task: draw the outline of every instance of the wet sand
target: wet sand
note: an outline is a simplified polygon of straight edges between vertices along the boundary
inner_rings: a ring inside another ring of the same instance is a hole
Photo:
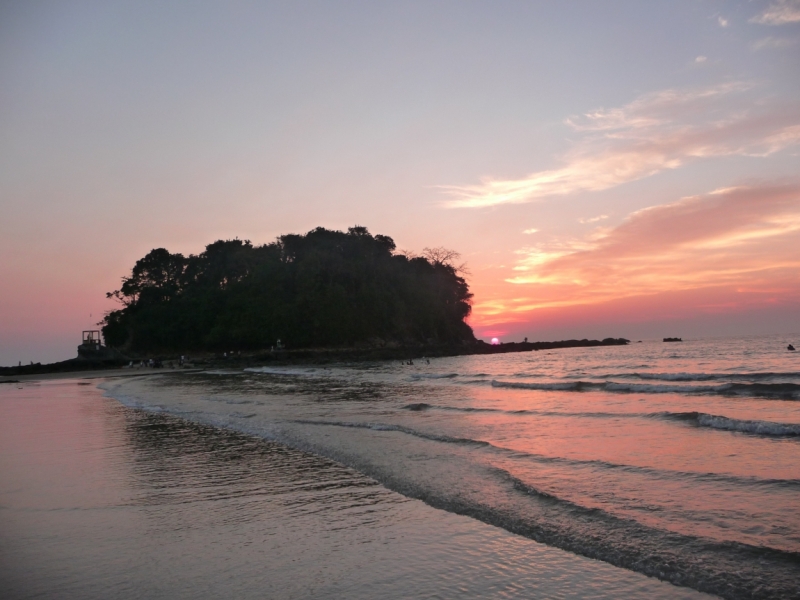
[[[64,379],[70,380],[75,379],[99,379],[125,377],[133,377],[159,375],[174,373],[184,373],[201,371],[203,369],[196,369],[142,368],[131,368],[105,369],[80,371],[58,372],[22,375],[10,376],[0,376],[0,384],[9,384],[19,382],[46,381]]]
[[[388,490],[372,479],[328,459],[232,431],[208,427],[171,416],[126,408],[79,378],[0,387],[0,573],[5,598],[16,600],[46,597],[70,599],[183,598],[392,598],[650,598],[708,598],[708,596],[547,546],[465,517],[438,510]]]

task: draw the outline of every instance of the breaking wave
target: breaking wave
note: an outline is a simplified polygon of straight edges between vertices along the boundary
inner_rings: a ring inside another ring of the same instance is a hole
[[[507,456],[526,459],[545,464],[556,464],[635,472],[662,478],[722,482],[748,486],[773,486],[800,490],[800,480],[792,479],[766,479],[757,477],[726,474],[668,470],[659,468],[616,463],[597,459],[581,459],[551,456],[511,449],[482,440],[428,433],[401,425],[371,422],[361,422],[311,419],[295,419],[293,423],[315,426],[326,426],[396,432],[422,439],[438,442],[480,448]],[[660,414],[653,417],[664,416]]]
[[[717,385],[680,385],[658,384],[622,383],[613,381],[595,382],[580,381],[566,382],[544,382],[540,383],[526,382],[512,382],[492,380],[491,385],[496,387],[541,390],[564,391],[584,391],[599,390],[622,393],[646,393],[651,394],[662,393],[718,395],[727,396],[742,396],[791,400],[800,399],[800,385],[795,383],[728,383]]]
[[[653,417],[689,422],[701,427],[705,427],[722,430],[745,433],[768,437],[800,437],[800,424],[779,423],[759,420],[742,420],[699,412],[692,412],[676,413],[664,412],[662,413],[653,413]]]
[[[745,373],[693,373],[687,372],[661,373],[634,372],[636,373],[617,373],[600,376],[601,379],[624,378],[633,378],[645,380],[674,381],[683,381],[687,382],[696,381],[751,381],[792,378],[800,378],[800,372],[767,372]]]
[[[619,412],[574,412],[521,409],[522,410],[508,410],[485,407],[458,407],[438,405],[433,405],[426,403],[412,403],[402,407],[402,409],[417,412],[432,410],[438,410],[470,413],[477,412],[488,412],[522,416],[526,415],[550,417],[581,418],[621,418],[625,419],[648,418],[654,418],[682,422],[688,422],[697,426],[721,430],[746,433],[766,437],[800,437],[800,424],[774,422],[759,420],[743,420],[699,412],[661,412],[653,413]]]
[[[410,377],[410,380],[437,379],[452,379],[457,377],[460,375],[457,373],[448,373],[444,374],[428,373],[420,373],[416,374],[412,374]]]
[[[249,373],[274,375],[293,376],[319,376],[327,374],[327,370],[319,368],[287,368],[265,367],[252,367],[243,369],[243,371]]]

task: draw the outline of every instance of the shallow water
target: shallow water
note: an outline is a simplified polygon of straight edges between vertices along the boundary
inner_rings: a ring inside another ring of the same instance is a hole
[[[414,366],[397,362],[319,367],[266,367],[141,380],[107,386],[108,393],[128,405],[180,415],[189,420],[236,429],[335,459],[368,475],[393,490],[453,513],[462,514],[551,545],[678,584],[732,598],[800,598],[800,354],[786,352],[787,338],[775,336],[676,343],[648,342],[621,347],[586,348],[415,361]]]
[[[3,599],[237,598],[700,598],[704,595],[538,543],[477,520],[436,509],[385,488],[375,480],[331,460],[262,438],[277,432],[265,418],[257,427],[261,438],[202,424],[217,418],[256,423],[256,413],[275,399],[262,390],[262,376],[237,374],[230,381],[214,376],[172,378],[168,385],[142,379],[105,384],[129,404],[152,402],[156,395],[176,403],[169,409],[176,413],[192,407],[194,420],[128,407],[104,396],[91,382],[69,381],[0,386],[0,587]],[[328,401],[322,396],[281,396],[280,406],[292,415],[310,405],[318,411],[337,412],[346,405],[365,406],[361,389],[353,398]],[[372,429],[365,431],[379,447],[387,436],[396,438],[407,451],[396,460],[434,460],[436,441],[409,444],[405,433]],[[293,426],[321,438],[315,427],[339,433],[341,426]],[[357,439],[331,432],[332,439],[353,442]],[[220,395],[219,388],[243,393]]]

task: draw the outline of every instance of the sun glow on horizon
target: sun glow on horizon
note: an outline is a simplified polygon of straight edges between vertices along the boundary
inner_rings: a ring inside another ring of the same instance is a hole
[[[65,7],[15,2],[2,20],[0,75],[10,96],[0,116],[3,174],[1,183],[0,260],[0,365],[71,358],[81,330],[93,327],[104,311],[116,307],[106,298],[135,261],[154,248],[196,254],[210,241],[239,238],[263,245],[284,234],[302,234],[318,226],[339,231],[359,222],[415,255],[427,247],[459,251],[469,271],[461,271],[475,297],[467,324],[484,341],[579,336],[625,337],[630,324],[679,321],[725,335],[741,331],[773,333],[800,319],[800,92],[796,55],[800,44],[800,7],[797,0],[735,1],[721,14],[707,6],[637,3],[624,7],[585,2],[579,11],[557,3],[469,4],[455,9],[442,3],[379,3],[364,11],[354,5],[254,3],[229,12],[205,3],[192,8],[192,19],[162,3],[70,3]]]

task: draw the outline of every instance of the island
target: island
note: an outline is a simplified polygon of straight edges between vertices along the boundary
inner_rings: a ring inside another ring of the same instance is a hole
[[[186,256],[157,247],[136,262],[118,289],[106,295],[118,301],[121,307],[106,314],[101,324],[103,343],[99,331],[85,331],[76,358],[48,365],[37,364],[0,367],[0,376],[117,367],[154,358],[153,364],[187,364],[181,357],[191,355],[193,365],[230,364],[248,365],[269,362],[325,362],[507,353],[578,347],[625,345],[630,341],[623,338],[568,340],[549,342],[516,342],[492,345],[477,339],[466,321],[471,312],[472,295],[457,252],[440,247],[424,249],[420,255],[398,251],[391,236],[371,234],[365,226],[354,226],[343,232],[318,227],[305,234],[284,234],[271,243],[256,246],[246,239],[219,240],[207,245],[201,254]]]
[[[248,240],[220,240],[206,246],[201,254],[185,256],[158,247],[137,262],[118,290],[108,293],[123,306],[107,314],[101,328],[107,346],[129,353],[210,352],[249,351],[274,348],[289,349],[422,344],[429,345],[475,343],[475,337],[466,320],[471,311],[471,292],[454,261],[459,254],[442,248],[425,249],[420,256],[396,251],[395,242],[388,236],[370,234],[366,227],[354,226],[343,232],[319,227],[303,235],[282,235],[273,242],[256,247]]]

